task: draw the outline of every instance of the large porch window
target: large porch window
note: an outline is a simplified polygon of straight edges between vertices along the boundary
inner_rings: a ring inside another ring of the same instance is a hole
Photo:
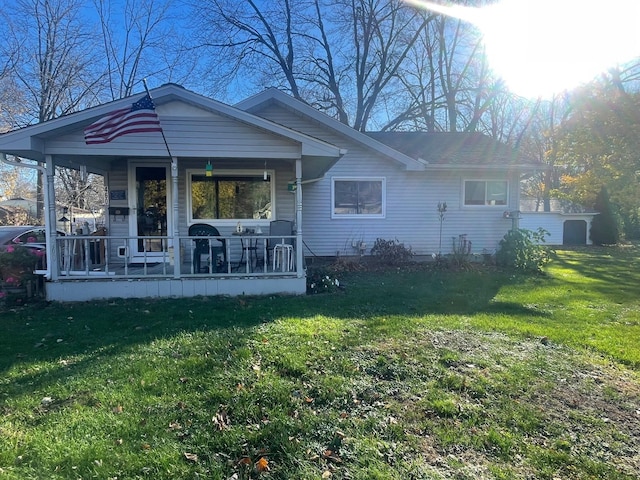
[[[190,221],[223,220],[238,221],[245,220],[270,219],[273,208],[273,174],[268,175],[264,181],[263,171],[216,171],[212,176],[208,176],[203,172],[192,172],[188,173],[189,209]]]

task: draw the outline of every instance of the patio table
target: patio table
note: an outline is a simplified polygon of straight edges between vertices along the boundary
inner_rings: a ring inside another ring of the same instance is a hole
[[[233,232],[233,236],[239,237],[241,242],[241,257],[236,267],[236,271],[239,271],[242,264],[247,264],[247,272],[249,272],[249,266],[252,270],[258,266],[260,258],[258,254],[258,243],[263,234],[254,232],[246,231],[240,232]]]

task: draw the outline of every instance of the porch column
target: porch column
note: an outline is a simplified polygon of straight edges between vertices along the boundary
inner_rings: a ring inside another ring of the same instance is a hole
[[[296,159],[296,223],[296,269],[297,277],[300,278],[304,276],[303,253],[302,216],[302,159]]]
[[[46,182],[45,186],[46,204],[45,229],[47,262],[49,273],[49,278],[54,281],[59,278],[59,262],[58,247],[56,239],[57,235],[57,220],[56,203],[54,182],[55,168],[52,155],[45,155],[45,164]]]
[[[178,222],[179,218],[178,189],[178,158],[172,155],[171,162],[172,196],[172,224],[173,228],[172,235],[172,239],[174,255],[174,278],[180,278],[181,258],[182,258],[180,241],[179,236],[179,226]]]

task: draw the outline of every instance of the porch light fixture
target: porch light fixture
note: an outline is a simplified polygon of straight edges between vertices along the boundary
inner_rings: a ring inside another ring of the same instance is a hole
[[[57,220],[60,222],[61,222],[65,223],[71,221],[66,216],[68,213],[68,207],[63,207],[63,216]]]
[[[267,164],[267,162],[265,158],[264,166],[263,177],[263,181],[265,181],[265,183],[268,179]]]
[[[212,177],[213,175],[213,167],[210,160],[206,163],[205,172],[206,177]]]

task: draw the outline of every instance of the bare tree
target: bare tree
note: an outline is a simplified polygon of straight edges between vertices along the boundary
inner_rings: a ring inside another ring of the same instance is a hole
[[[0,164],[0,200],[7,200],[18,197],[29,198],[33,198],[33,183],[32,179],[28,178],[20,168],[1,163]]]
[[[86,23],[80,16],[81,3],[77,0],[19,0],[13,8],[13,27],[9,33],[14,43],[22,53],[13,63],[12,71],[26,93],[29,109],[34,116],[33,121],[42,122],[77,110],[87,96],[99,82],[100,78],[96,73],[97,58],[95,53],[95,37]]]
[[[105,202],[105,191],[104,179],[101,175],[91,174],[87,174],[81,170],[62,168],[57,168],[56,175],[56,190],[59,192],[57,196],[59,203],[69,207],[75,207],[87,210],[97,210],[103,206]]]
[[[428,22],[428,16],[398,0],[282,0],[260,3],[254,1],[208,0],[197,4],[198,31],[208,33],[200,39],[200,46],[211,48],[221,57],[235,59],[223,74],[237,76],[251,70],[253,79],[261,71],[263,83],[284,86],[294,97],[308,102],[360,130],[365,130],[385,96],[397,94],[397,75],[409,52]]]
[[[117,99],[131,95],[141,80],[148,76],[180,81],[192,70],[194,63],[183,45],[184,41],[176,29],[172,28],[172,0],[126,0],[122,6],[106,0],[92,0],[98,15],[101,32],[101,40],[106,73],[106,88],[110,99]],[[171,77],[177,74],[177,79]]]
[[[30,117],[29,122],[42,122],[74,111],[78,109],[100,81],[100,75],[96,75],[96,58],[92,53],[95,38],[86,22],[80,17],[81,3],[77,0],[19,0],[8,10],[12,28],[7,32],[14,51],[22,52],[13,58],[10,66],[12,74],[24,92],[27,112]],[[37,217],[43,218],[42,176],[38,174],[37,187]]]

